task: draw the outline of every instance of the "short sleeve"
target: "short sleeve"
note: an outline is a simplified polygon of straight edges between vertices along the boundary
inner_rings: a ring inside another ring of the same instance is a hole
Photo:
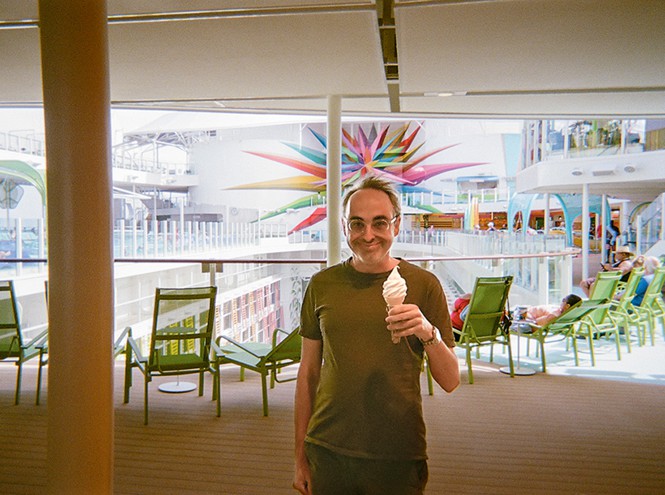
[[[299,334],[303,337],[315,340],[321,340],[322,338],[316,306],[316,301],[314,285],[315,283],[313,278],[308,285],[303,300],[300,318],[300,327]]]

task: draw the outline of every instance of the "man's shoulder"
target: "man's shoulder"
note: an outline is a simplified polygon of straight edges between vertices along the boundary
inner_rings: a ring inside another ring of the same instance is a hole
[[[430,271],[424,268],[406,260],[401,259],[399,264],[400,270],[405,276],[411,274],[415,276],[431,277],[436,279],[436,275],[435,275]]]
[[[346,261],[327,267],[323,268],[312,276],[311,280],[317,282],[324,281],[339,277],[347,271],[347,262]]]

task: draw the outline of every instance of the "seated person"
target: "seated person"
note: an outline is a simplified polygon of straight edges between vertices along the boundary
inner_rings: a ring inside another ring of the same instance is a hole
[[[551,305],[531,306],[527,308],[526,315],[526,320],[533,322],[539,326],[543,326],[547,324],[558,317],[572,306],[581,301],[580,297],[574,294],[566,295],[559,306]],[[461,330],[464,324],[464,321],[468,312],[468,305],[470,300],[471,294],[464,294],[456,299],[453,306],[453,311],[451,315],[452,324],[455,329]]]
[[[620,246],[613,252],[615,255],[615,263],[611,264],[607,263],[601,263],[602,267],[602,271],[620,271],[622,274],[620,281],[624,282],[627,281],[633,266],[631,259],[634,255],[628,246]],[[587,296],[589,296],[591,287],[595,281],[595,277],[582,280],[579,285]]]
[[[462,329],[464,324],[464,320],[468,311],[468,307],[470,300],[471,296],[470,292],[462,295],[455,300],[453,304],[453,310],[451,313],[451,320],[453,328],[460,330]],[[455,334],[455,339],[458,339],[459,335]]]
[[[531,306],[527,308],[526,316],[526,320],[530,321],[541,327],[546,325],[558,317],[572,306],[578,303],[581,299],[580,297],[574,294],[569,294],[563,298],[560,306],[552,305]]]
[[[661,262],[657,257],[651,256],[638,256],[633,264],[634,267],[644,267],[645,271],[643,276],[639,282],[635,292],[635,295],[631,301],[634,306],[640,306],[649,285],[654,276],[656,268],[661,267]],[[614,298],[620,299],[623,292],[621,292]]]

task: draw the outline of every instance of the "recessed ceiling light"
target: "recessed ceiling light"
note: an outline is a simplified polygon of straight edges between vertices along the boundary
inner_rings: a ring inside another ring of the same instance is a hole
[[[466,95],[466,91],[442,91],[440,92],[426,92],[425,91],[424,96],[429,97],[441,97],[460,96],[464,96]]]

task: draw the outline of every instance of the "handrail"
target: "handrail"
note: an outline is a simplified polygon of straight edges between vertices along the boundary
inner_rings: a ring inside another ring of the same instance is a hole
[[[263,264],[322,264],[327,263],[327,259],[322,258],[300,259],[294,258],[282,259],[263,258],[259,259],[247,258],[115,258],[114,263],[174,263],[178,264],[185,263],[208,264],[214,263],[229,264],[244,264],[248,263]],[[436,256],[404,257],[405,260],[413,262],[442,261],[497,260],[535,258],[545,258],[559,256],[578,256],[582,250],[578,248],[569,248],[563,251],[517,254],[458,256]],[[48,258],[1,258],[0,263],[48,263]]]

